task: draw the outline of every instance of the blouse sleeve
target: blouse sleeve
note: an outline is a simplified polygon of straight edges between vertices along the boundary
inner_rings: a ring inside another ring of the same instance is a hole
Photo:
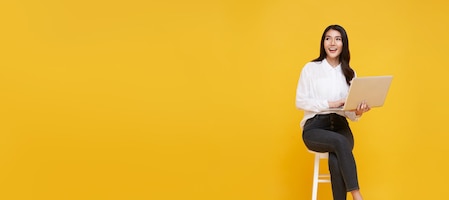
[[[328,101],[324,99],[318,99],[314,98],[313,88],[311,83],[313,78],[308,72],[307,69],[307,64],[303,69],[300,76],[297,87],[296,94],[296,106],[298,109],[310,111],[315,112],[319,112],[325,110],[329,108]]]
[[[361,116],[357,116],[355,113],[355,111],[345,111],[344,113],[346,117],[352,121],[359,121],[360,117]]]

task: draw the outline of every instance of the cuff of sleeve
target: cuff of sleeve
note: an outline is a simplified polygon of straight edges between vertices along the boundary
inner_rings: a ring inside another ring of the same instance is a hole
[[[355,112],[350,111],[346,111],[345,114],[350,120],[355,121],[359,121],[359,120],[361,117],[361,115],[359,116],[356,115]]]

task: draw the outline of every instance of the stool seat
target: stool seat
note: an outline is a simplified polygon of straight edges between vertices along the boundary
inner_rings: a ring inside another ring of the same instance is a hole
[[[312,195],[312,200],[316,200],[317,198],[318,187],[318,183],[329,183],[331,182],[329,173],[324,174],[319,172],[320,166],[320,160],[323,159],[328,159],[328,152],[317,152],[310,150],[308,150],[309,152],[314,154],[315,155],[314,164],[313,180]]]

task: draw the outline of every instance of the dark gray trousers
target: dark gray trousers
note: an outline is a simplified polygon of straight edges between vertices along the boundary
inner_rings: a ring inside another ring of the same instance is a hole
[[[346,200],[347,192],[359,189],[356,165],[352,150],[354,146],[354,139],[351,130],[345,117],[333,113],[329,114],[318,115],[306,121],[303,130],[303,139],[307,148],[313,151],[322,152],[329,152],[329,159],[328,161],[331,178],[332,191],[334,200]]]

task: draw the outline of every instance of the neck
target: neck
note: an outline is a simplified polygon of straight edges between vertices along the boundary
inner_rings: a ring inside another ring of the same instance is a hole
[[[326,58],[327,62],[333,67],[335,67],[339,65],[340,63],[338,58]]]

